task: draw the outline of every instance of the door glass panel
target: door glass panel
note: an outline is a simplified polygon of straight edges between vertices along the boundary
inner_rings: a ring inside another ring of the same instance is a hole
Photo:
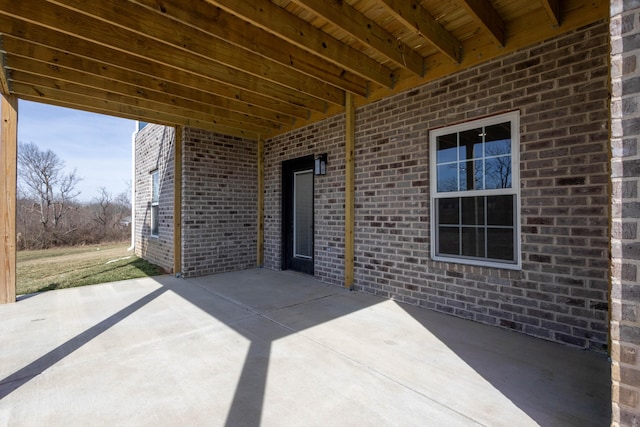
[[[294,228],[293,251],[294,256],[300,258],[311,259],[313,255],[313,170],[294,172],[294,189],[293,224]]]

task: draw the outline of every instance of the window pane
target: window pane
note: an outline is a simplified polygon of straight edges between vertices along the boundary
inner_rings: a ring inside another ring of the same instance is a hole
[[[475,185],[474,189],[479,190],[485,189],[484,188],[484,161],[481,159],[474,161],[474,173]]]
[[[491,157],[504,155],[511,154],[511,140],[501,140],[499,141],[489,142],[485,144],[485,157]]]
[[[483,157],[485,156],[484,151],[485,144],[483,143],[479,143],[474,145],[474,153],[473,151],[474,158],[478,159]]]
[[[485,159],[485,181],[486,189],[493,189],[512,188],[512,180],[511,155],[489,158]]]
[[[485,249],[484,228],[466,227],[462,227],[462,255],[472,257],[485,257]]]
[[[438,254],[443,255],[460,255],[459,246],[459,227],[438,227]]]
[[[484,197],[466,197],[462,199],[462,225],[484,225],[485,223],[484,207],[485,199]]]
[[[482,167],[482,161],[469,161],[465,162],[460,162],[461,167],[459,177],[460,175],[460,191],[465,191],[481,189],[482,185],[482,172],[480,168],[479,175],[476,171],[477,166]],[[475,185],[480,181],[480,189]]]
[[[451,164],[441,165],[437,167],[438,192],[445,192],[458,191],[457,170],[457,163],[453,163]]]
[[[437,137],[437,162],[438,164],[457,161],[457,133]]]
[[[459,198],[444,198],[442,199],[437,199],[437,206],[438,218],[439,224],[448,224],[459,225]]]
[[[159,185],[158,172],[156,171],[152,173],[152,202],[158,203],[159,199]]]
[[[487,231],[487,238],[489,242],[487,257],[493,259],[506,260],[515,262],[514,255],[514,229],[502,229],[489,228]]]
[[[513,204],[514,196],[512,195],[507,195],[503,196],[487,196],[487,225],[513,226],[514,222],[514,202]]]
[[[511,154],[511,126],[510,122],[507,122],[499,124],[485,127],[485,156],[487,157],[500,155]]]
[[[158,205],[152,205],[151,208],[151,235],[157,236],[159,232],[159,221],[158,214],[159,208],[158,210]]]
[[[474,129],[461,132],[460,135],[460,161],[465,159],[469,160],[475,158],[482,157],[476,155],[476,151],[482,152],[482,128]]]

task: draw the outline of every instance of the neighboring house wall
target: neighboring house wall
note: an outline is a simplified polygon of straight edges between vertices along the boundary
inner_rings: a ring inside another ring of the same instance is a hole
[[[583,348],[606,349],[607,342],[609,146],[608,97],[608,24],[601,22],[507,56],[365,106],[356,110],[356,166],[355,289]],[[520,110],[521,145],[522,271],[433,262],[430,258],[430,193],[428,130],[514,109]],[[329,283],[342,284],[344,240],[344,118],[343,114],[272,139],[266,142],[265,267],[278,269],[281,265],[280,185],[282,161],[310,154],[329,153],[327,175],[315,177],[315,239],[316,276]]]
[[[147,125],[136,135],[135,150],[136,165],[135,170],[135,254],[169,271],[173,270],[173,182],[174,172],[173,154],[175,139],[174,128],[154,125]],[[157,170],[159,179],[158,228],[158,236],[151,236],[151,220],[152,172]]]
[[[611,1],[611,19],[610,24],[612,53],[611,64],[612,92],[611,114],[612,118],[612,194],[611,205],[612,219],[611,320],[612,398],[613,408],[612,425],[636,426],[640,424],[640,284],[640,153],[639,149],[640,118],[640,3],[623,0]]]
[[[220,135],[195,129],[185,129],[183,136],[182,253],[182,273],[186,276],[195,276],[256,267],[257,261],[257,143],[254,141]]]

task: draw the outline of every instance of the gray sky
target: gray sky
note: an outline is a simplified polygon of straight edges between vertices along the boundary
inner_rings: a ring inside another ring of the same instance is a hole
[[[99,187],[105,187],[114,197],[127,189],[127,182],[131,182],[131,138],[136,126],[134,121],[25,101],[19,101],[18,142],[34,143],[42,150],[50,149],[64,161],[67,171],[77,170],[77,175],[83,178],[76,188],[81,192],[78,201],[89,201],[97,196]]]

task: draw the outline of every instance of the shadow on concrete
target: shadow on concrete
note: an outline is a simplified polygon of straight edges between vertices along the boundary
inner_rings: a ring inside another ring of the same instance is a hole
[[[243,326],[242,323],[226,322],[228,326],[249,340],[250,344],[226,421],[224,426],[257,426],[261,424],[271,352],[272,343],[300,331],[273,319],[271,314],[299,306],[303,306],[311,301],[323,300],[334,295],[349,292],[341,288],[324,285],[307,275],[291,272],[276,272],[261,269],[250,271],[240,280],[231,273],[225,273],[204,278],[186,279],[201,289],[233,304],[242,307],[252,313],[267,324],[257,328]],[[366,302],[357,306],[343,306],[322,312],[319,316],[315,315],[309,327],[313,327],[367,308],[372,304],[380,303],[379,299]],[[223,322],[224,318],[211,311],[211,305],[184,287],[173,287],[173,291],[199,308]],[[265,286],[269,286],[269,291],[265,292]]]
[[[609,421],[609,371],[602,368],[608,365],[601,355],[591,354],[581,358],[581,365],[573,362],[578,350],[516,334],[505,340],[507,332],[468,321],[362,294],[351,293],[341,288],[323,285],[309,277],[289,272],[275,272],[259,269],[238,274],[228,273],[201,278],[183,280],[158,278],[158,288],[0,381],[0,400],[166,292],[171,291],[249,340],[249,346],[224,425],[231,426],[257,426],[261,424],[273,342],[298,333],[306,333],[312,341],[330,348],[339,348],[346,356],[363,357],[371,369],[385,377],[406,379],[407,384],[414,380],[417,391],[442,406],[451,408],[459,389],[448,390],[452,401],[440,402],[421,389],[420,379],[429,377],[430,372],[412,372],[412,367],[377,364],[376,355],[383,355],[385,360],[411,360],[403,357],[417,348],[424,353],[412,357],[429,358],[432,344],[426,341],[416,346],[412,341],[428,334],[436,337],[438,349],[446,347],[461,360],[462,371],[451,373],[452,377],[474,371],[480,375],[507,399],[540,425],[557,425],[560,419],[563,425],[606,425]],[[387,304],[394,307],[390,319],[412,319],[421,326],[413,326],[418,334],[395,337],[394,327],[381,315]],[[343,323],[339,329],[345,336],[313,336],[312,328],[340,318]],[[566,398],[575,394],[576,377],[585,373],[597,377],[578,399]],[[221,301],[246,310],[246,319],[255,320],[256,328],[221,310]],[[380,335],[353,349],[340,348],[340,342],[357,342],[359,333]],[[533,360],[530,353],[533,348],[544,356]],[[376,313],[364,315],[363,311],[378,305]],[[369,328],[359,328],[368,318],[372,322]],[[562,371],[547,369],[550,364],[561,367]],[[557,357],[567,358],[559,366]],[[442,381],[442,392],[450,383]],[[393,347],[396,340],[405,347]],[[575,418],[575,413],[582,414],[580,419]],[[472,396],[481,401],[484,396]],[[352,319],[344,317],[357,313]],[[590,364],[585,369],[584,360]],[[548,347],[549,352],[539,350]],[[381,322],[378,331],[376,322]]]
[[[404,304],[397,305],[432,334],[467,365],[540,426],[608,426],[611,419],[611,374],[606,355],[574,348],[443,314]],[[505,339],[505,335],[513,335]]]
[[[52,350],[16,372],[0,381],[1,386],[0,390],[0,400],[45,371],[50,368],[63,359],[118,323],[167,291],[165,288],[160,288],[143,297],[97,324]]]
[[[177,285],[175,279],[164,280],[161,276],[156,279],[161,287],[153,291],[59,346],[7,377],[0,380],[0,399],[4,398],[66,357],[166,292],[171,291],[247,338],[250,344],[225,425],[230,426],[260,426],[272,342],[296,332],[268,319],[264,314],[274,311],[346,291],[338,287],[323,285],[308,276],[288,272],[278,273],[260,269],[255,272],[277,275],[278,279],[277,287],[266,293],[263,286],[267,285],[262,274],[257,274],[245,281],[234,280],[233,273],[222,274],[199,280],[180,280]],[[213,297],[243,308],[255,316],[270,323],[270,327],[261,329],[262,333],[258,334],[248,328],[238,327],[234,318],[227,313],[218,312],[214,309],[219,306],[211,302]],[[342,316],[348,315],[353,309],[328,313],[316,323],[320,324]],[[312,286],[306,287],[300,284],[301,279],[305,282],[312,282]],[[363,310],[367,305],[360,305],[356,310]]]
[[[559,421],[564,425],[597,426],[610,423],[610,374],[605,354],[585,353],[576,349],[434,312],[422,308],[399,303],[394,303],[399,307],[475,371],[532,420],[542,426],[557,425]],[[277,340],[388,301],[362,294],[352,294],[340,288],[328,287],[326,294],[316,295],[301,293],[300,279],[309,280],[308,276],[301,276],[295,273],[282,272],[277,289],[272,290],[267,299],[256,300],[255,295],[262,295],[260,280],[225,285],[193,279],[204,289],[249,309],[263,318],[275,323],[272,335],[255,336],[248,331],[229,325],[250,340],[250,346],[227,420],[226,426],[259,426],[261,420],[271,344]],[[578,383],[589,385],[581,390],[582,396],[574,399],[576,378]],[[195,305],[206,311],[207,307],[187,295],[182,295]],[[300,314],[297,322],[289,317],[297,304]],[[309,311],[309,306],[317,302],[321,310]],[[331,298],[331,305],[324,304],[324,298]],[[540,356],[536,359],[531,357],[532,352]],[[558,357],[562,358],[558,372]],[[452,389],[453,399],[458,392]],[[581,362],[574,362],[578,354]],[[393,354],[389,354],[389,360],[394,360]],[[341,304],[338,299],[349,301]],[[587,375],[588,379],[577,377]],[[373,353],[377,349],[367,349]]]

